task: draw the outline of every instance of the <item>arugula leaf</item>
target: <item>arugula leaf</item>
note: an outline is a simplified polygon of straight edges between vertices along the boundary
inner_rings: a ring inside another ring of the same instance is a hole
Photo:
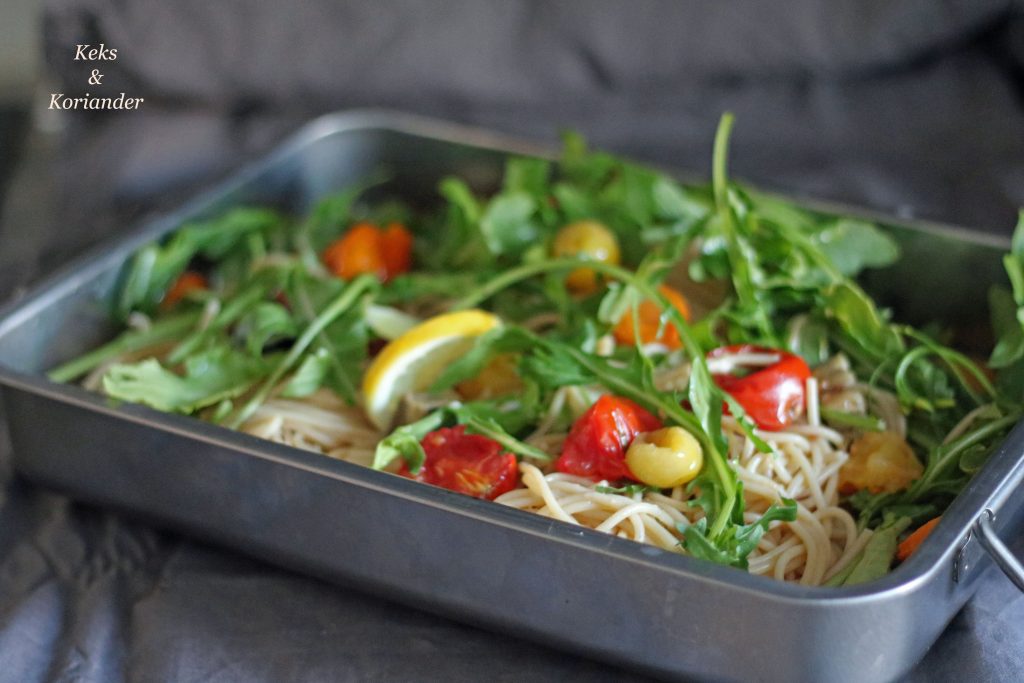
[[[879,418],[869,415],[863,415],[822,407],[820,411],[821,416],[824,421],[830,424],[854,428],[864,431],[884,431],[886,427],[885,422]]]
[[[965,449],[960,456],[958,463],[959,469],[966,474],[971,475],[980,470],[987,460],[991,452],[991,445],[979,443],[971,446]]]
[[[729,409],[730,413],[737,421],[747,437],[754,445],[759,452],[768,454],[775,453],[769,444],[756,434],[757,425],[751,420],[742,406],[732,395],[727,392],[721,392],[725,402]]]
[[[758,284],[765,279],[756,251],[744,233],[753,232],[754,225],[747,199],[729,186],[727,176],[727,161],[729,140],[734,119],[730,112],[722,116],[714,142],[712,169],[712,187],[716,214],[707,222],[709,230],[717,228],[724,240],[725,250],[729,259],[729,270],[739,309],[755,328],[760,339],[770,346],[780,346],[776,341],[776,334],[769,318],[771,308],[761,295],[762,291]]]
[[[256,282],[246,287],[242,292],[226,302],[209,323],[202,327],[195,330],[189,335],[183,338],[167,356],[167,362],[173,365],[182,362],[209,342],[244,315],[255,308],[266,294],[266,285],[262,282]]]
[[[533,348],[521,361],[520,368],[523,375],[545,388],[554,389],[564,386],[579,386],[591,384],[601,379],[600,372],[595,373],[593,369],[580,364],[571,347],[546,339],[546,342]],[[605,368],[611,377],[616,371],[606,366],[604,361],[594,357],[594,364]],[[631,378],[624,381],[632,381]]]
[[[557,213],[547,200],[547,177],[550,172],[550,163],[534,159],[511,159],[507,162],[504,188],[485,202],[477,198],[465,182],[457,178],[444,178],[439,189],[447,203],[445,216],[437,228],[441,235],[440,246],[424,254],[428,263],[437,270],[450,270],[454,267],[478,270],[492,265],[497,261],[516,262],[528,251],[543,241],[546,224],[557,224]]]
[[[749,524],[735,525],[729,528],[721,538],[713,542],[708,536],[707,518],[702,518],[693,524],[681,527],[680,531],[684,534],[683,547],[692,556],[745,570],[748,568],[748,556],[754,550],[771,523],[777,521],[795,521],[797,513],[797,506],[795,501],[783,498],[781,504],[772,504],[758,520]]]
[[[231,399],[225,399],[216,405],[210,412],[208,418],[211,423],[216,424],[220,424],[230,413],[233,410],[234,404]]]
[[[357,303],[349,310],[342,313],[319,332],[311,343],[310,351],[316,353],[323,351],[326,355],[328,366],[323,380],[324,384],[351,403],[355,403],[362,369],[362,362],[366,357],[369,334],[365,313],[366,307]],[[346,283],[336,278],[320,279],[297,272],[292,277],[287,296],[304,322],[313,323],[318,317],[318,312],[326,308],[345,291]]]
[[[963,397],[967,398],[979,406],[997,398],[997,393],[988,376],[973,360],[961,353],[938,343],[926,334],[909,327],[904,327],[902,331],[904,336],[917,342],[927,349],[929,354],[944,364],[958,384]]]
[[[840,273],[846,276],[854,276],[866,268],[878,268],[894,264],[900,257],[900,250],[894,239],[877,228],[873,223],[851,218],[839,218],[826,225],[813,236],[813,240]]]
[[[552,194],[557,202],[561,212],[567,222],[572,222],[596,216],[598,211],[592,198],[589,194],[577,187],[564,182],[554,184]]]
[[[529,157],[512,157],[506,162],[503,180],[503,187],[505,191],[526,193],[536,199],[544,197],[547,193],[548,181],[551,174],[551,162],[544,159]]]
[[[756,547],[763,535],[768,529],[770,524],[775,521],[783,521],[790,522],[795,520],[797,516],[797,506],[794,500],[783,498],[782,504],[774,503],[754,522],[734,528],[733,538],[734,544],[734,551],[741,561],[745,563],[748,556]]]
[[[997,382],[1001,395],[1015,404],[1022,402],[1024,379],[1024,315],[1024,209],[1019,213],[1018,220],[1011,243],[1011,252],[1004,257],[1003,262],[1012,287],[1012,301],[1005,289],[995,288],[989,293],[992,322],[997,342],[989,362],[990,366],[1000,370]]]
[[[1024,327],[1019,319],[1018,307],[1011,293],[1004,288],[994,286],[989,291],[988,298],[992,321],[992,326],[996,342],[988,362],[991,367],[998,369],[1005,368],[1024,358]]]
[[[156,321],[146,330],[127,330],[110,342],[100,347],[51,370],[47,375],[49,379],[55,382],[66,382],[74,380],[106,362],[122,355],[139,351],[160,344],[174,341],[197,325],[202,313],[194,310],[179,313],[175,313]]]
[[[908,517],[902,517],[891,520],[875,531],[857,557],[842,571],[827,582],[825,586],[850,586],[868,582],[880,578],[889,572],[897,551],[899,536],[913,521]]]
[[[883,359],[903,350],[904,344],[900,338],[885,321],[869,297],[858,287],[848,282],[843,282],[830,287],[825,293],[825,311],[828,316],[834,319],[845,333],[875,359]]]
[[[296,239],[311,250],[314,256],[320,254],[332,241],[338,237],[353,219],[354,207],[359,197],[372,187],[385,181],[386,177],[378,174],[358,183],[320,199],[296,231]]]
[[[600,302],[597,313],[598,321],[607,325],[613,326],[626,315],[628,311],[639,305],[639,295],[635,288],[628,287],[618,282],[612,282],[607,286],[607,290]]]
[[[916,503],[943,489],[951,473],[955,473],[964,452],[978,444],[995,442],[1009,431],[1022,416],[1021,408],[1016,408],[1013,412],[986,421],[957,438],[947,443],[943,443],[929,453],[924,473],[911,486],[904,496],[906,502]],[[967,478],[957,477],[961,486]]]
[[[360,275],[348,283],[344,290],[311,321],[291,347],[275,365],[248,401],[236,411],[228,421],[227,426],[237,429],[267,398],[284,375],[290,371],[324,329],[357,304],[365,294],[375,292],[379,284],[373,275]]]
[[[351,403],[355,404],[358,399],[358,393],[370,340],[370,333],[362,307],[358,304],[341,315],[318,335],[309,348],[314,351],[326,350],[329,358],[329,369],[324,384]],[[370,300],[368,295],[363,301]]]
[[[243,207],[230,210],[221,216],[210,220],[190,223],[177,230],[163,245],[152,244],[142,248],[134,256],[122,281],[115,312],[124,320],[132,311],[153,312],[168,289],[197,255],[215,261],[221,259],[251,234],[277,227],[283,220],[276,212],[266,209]]]
[[[819,316],[808,314],[800,314],[792,317],[788,323],[786,336],[787,340],[786,349],[802,357],[812,368],[825,362],[830,356],[829,332],[827,323]]]
[[[486,267],[493,264],[494,259],[480,228],[480,221],[483,214],[483,208],[464,181],[453,177],[443,179],[438,189],[447,202],[446,214],[443,221],[442,239],[437,249],[426,255],[429,264],[437,270]]]
[[[1003,257],[1004,267],[1011,282],[1014,299],[1018,306],[1024,306],[1024,208],[1018,213],[1018,222],[1011,241],[1011,252]]]
[[[420,300],[431,297],[454,299],[477,287],[495,275],[495,271],[485,270],[464,272],[415,272],[400,275],[384,285],[378,302],[382,304],[392,304]]]
[[[913,349],[903,356],[894,375],[894,381],[901,404],[906,407],[932,412],[938,409],[955,406],[954,392],[945,373],[926,360],[931,352],[927,347],[921,346]]]
[[[594,219],[606,225],[618,238],[624,263],[631,266],[641,261],[650,246],[659,244],[669,237],[689,234],[696,224],[706,219],[710,205],[699,196],[699,192],[684,188],[663,174],[600,152],[589,152],[581,136],[571,134],[566,136],[563,154],[559,167],[559,181],[550,186],[564,223],[585,219]]]
[[[1008,366],[1000,369],[998,373],[996,385],[1002,400],[1012,405],[1019,405],[1024,402],[1024,357]]]
[[[651,190],[654,212],[659,219],[669,221],[684,221],[688,223],[694,223],[706,217],[709,209],[706,203],[696,199],[692,193],[664,176],[659,176],[654,179]]]
[[[251,355],[260,355],[264,347],[271,343],[294,337],[297,333],[298,327],[289,310],[277,302],[260,301],[239,320],[239,327],[245,331],[245,339],[246,347]]]
[[[592,152],[588,150],[585,139],[579,134],[573,131],[567,131],[562,135],[563,147],[559,165],[559,170],[565,179],[580,187],[580,190],[589,194],[597,191],[617,169],[620,163],[616,158],[609,154],[602,152]]]
[[[479,230],[490,252],[494,255],[518,256],[538,239],[540,231],[532,218],[538,206],[535,201],[527,192],[510,192],[497,195],[487,205],[479,221]]]
[[[398,427],[389,435],[380,441],[376,448],[372,468],[378,470],[386,468],[397,458],[402,458],[411,474],[418,474],[426,460],[426,455],[420,443],[427,434],[443,426],[445,422],[445,415],[443,411],[435,411],[415,422]]]
[[[288,398],[301,398],[311,395],[323,385],[331,366],[331,360],[329,352],[325,348],[321,347],[307,354],[290,380],[282,391],[281,396]]]
[[[709,442],[706,452],[707,461],[705,467],[709,470],[702,486],[708,488],[707,496],[703,497],[701,504],[707,517],[712,519],[709,532],[711,541],[718,543],[721,536],[736,519],[742,520],[743,501],[739,482],[735,470],[727,463],[725,455],[729,449],[721,426],[722,404],[726,396],[715,384],[702,357],[698,357],[693,364],[689,384],[689,399],[701,427]],[[736,414],[744,415],[741,407]],[[706,479],[713,478],[714,486]]]
[[[643,495],[649,493],[660,493],[660,489],[656,487],[640,484],[627,484],[621,487],[601,486],[596,486],[594,490],[599,493],[624,495],[629,496],[633,496],[638,494]]]
[[[150,358],[137,363],[112,365],[103,378],[104,392],[112,398],[137,403],[142,403],[166,412],[192,413],[199,409],[241,395],[269,371],[270,363],[261,358],[253,358],[224,344],[193,355],[185,362],[185,376],[178,375],[165,368],[155,359]]]
[[[322,252],[330,242],[339,236],[350,219],[350,215],[353,204],[364,188],[360,186],[355,186],[327,196],[318,201],[299,228],[298,233],[307,239],[312,249],[317,253]]]
[[[497,442],[507,451],[521,457],[525,457],[544,462],[550,462],[552,459],[550,455],[543,451],[512,436],[493,418],[474,416],[470,415],[460,420],[460,424],[465,424],[468,432],[485,436]]]
[[[458,422],[462,422],[473,416],[491,420],[499,424],[508,434],[520,434],[534,426],[541,410],[539,386],[528,380],[521,394],[516,397],[503,397],[492,399],[484,399],[454,404],[449,407]]]

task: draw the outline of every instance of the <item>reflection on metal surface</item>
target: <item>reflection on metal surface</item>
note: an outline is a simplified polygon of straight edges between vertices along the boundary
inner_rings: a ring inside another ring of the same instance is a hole
[[[960,582],[962,578],[965,578],[971,565],[968,559],[967,550],[973,537],[973,529],[970,529],[961,544],[960,544],[954,557],[953,578],[953,582]]]

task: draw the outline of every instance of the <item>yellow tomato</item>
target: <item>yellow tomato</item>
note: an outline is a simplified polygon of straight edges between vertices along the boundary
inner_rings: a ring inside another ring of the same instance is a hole
[[[672,488],[689,482],[698,475],[703,464],[703,453],[701,445],[691,433],[678,426],[673,426],[638,434],[627,450],[626,463],[631,473],[642,483],[659,488]]]
[[[589,220],[581,220],[562,227],[556,235],[552,244],[552,255],[557,258],[584,258],[595,261],[615,265],[620,264],[620,249],[615,235],[606,227],[597,221]],[[566,279],[566,284],[571,291],[581,294],[591,293],[598,288],[598,277],[592,268],[579,268],[570,272]]]

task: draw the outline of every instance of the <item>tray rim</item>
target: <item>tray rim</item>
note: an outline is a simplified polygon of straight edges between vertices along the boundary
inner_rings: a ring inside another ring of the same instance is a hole
[[[857,586],[840,588],[799,586],[665,551],[652,555],[649,546],[450,492],[365,467],[264,440],[186,416],[167,414],[135,403],[116,406],[103,397],[74,385],[54,383],[43,376],[10,369],[0,360],[0,384],[57,401],[192,438],[285,466],[298,468],[458,514],[467,515],[523,533],[542,535],[560,543],[578,544],[591,551],[615,555],[618,559],[651,565],[680,579],[695,579],[801,607],[832,608],[895,598],[915,592],[953,569],[951,560],[970,533],[976,518],[986,507],[998,508],[1024,481],[1024,421],[1018,424],[971,482],[989,482],[989,488],[972,485],[954,499],[940,523],[914,556],[882,578]],[[352,132],[378,131],[403,134],[511,155],[554,157],[550,147],[470,126],[383,109],[359,109],[326,114],[308,122],[266,154],[242,166],[240,170],[169,211],[145,218],[120,234],[103,240],[0,307],[0,338],[46,307],[48,298],[58,296],[126,258],[133,250],[181,226],[181,216],[198,212],[221,195],[239,189],[284,158],[325,137]],[[847,215],[999,249],[1008,248],[1010,239],[935,221],[904,218],[836,202],[792,197],[766,192],[817,212]],[[645,164],[689,183],[701,176]]]

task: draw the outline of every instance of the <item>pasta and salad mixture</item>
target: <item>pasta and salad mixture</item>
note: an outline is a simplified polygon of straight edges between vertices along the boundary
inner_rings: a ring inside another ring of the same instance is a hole
[[[809,585],[850,585],[878,578],[916,549],[946,507],[1018,420],[1024,402],[1024,229],[1004,261],[1013,287],[989,292],[997,345],[984,362],[952,349],[942,328],[919,329],[893,321],[854,280],[863,269],[889,266],[900,258],[894,239],[867,221],[818,215],[727,180],[726,157],[732,118],[724,116],[716,138],[710,187],[683,186],[666,175],[587,148],[580,137],[568,134],[561,159],[510,158],[499,191],[482,197],[455,176],[440,182],[438,208],[417,211],[395,199],[368,201],[374,181],[330,195],[301,219],[266,208],[242,207],[190,225],[136,253],[121,283],[116,308],[125,330],[109,343],[50,371],[51,379],[79,382],[112,398],[190,415],[254,435],[585,527],[783,580]]]

